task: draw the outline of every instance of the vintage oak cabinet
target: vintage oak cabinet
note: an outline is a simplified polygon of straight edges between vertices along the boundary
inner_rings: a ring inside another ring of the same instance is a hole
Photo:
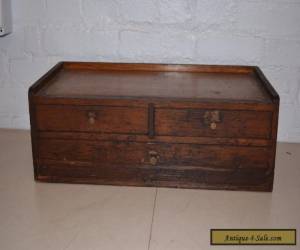
[[[79,62],[60,62],[29,88],[30,119],[35,180],[53,182],[172,187],[243,190],[272,191],[274,172],[279,102],[279,96],[258,67],[244,66],[169,65],[162,64],[89,63]]]

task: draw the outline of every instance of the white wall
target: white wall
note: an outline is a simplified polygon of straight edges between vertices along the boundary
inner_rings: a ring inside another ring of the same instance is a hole
[[[0,127],[19,128],[29,128],[27,97],[27,89],[39,77],[58,61],[64,60],[158,62],[179,63],[224,64],[252,64],[260,66],[281,96],[279,139],[283,141],[300,141],[300,0],[295,0],[12,0],[14,30],[12,34],[0,39]]]

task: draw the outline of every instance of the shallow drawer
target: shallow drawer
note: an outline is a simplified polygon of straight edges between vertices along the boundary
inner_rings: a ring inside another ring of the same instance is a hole
[[[212,146],[189,144],[159,144],[112,142],[82,141],[51,139],[39,139],[39,158],[38,179],[44,181],[109,184],[124,185],[161,186],[171,187],[236,189],[257,190],[271,190],[273,178],[268,172],[270,153],[269,148],[251,147]]]
[[[97,157],[97,161],[107,165],[111,165],[134,166],[138,165],[169,166],[198,166],[224,169],[237,168],[268,168],[268,159],[270,159],[270,152],[269,148],[257,147],[244,147],[224,146],[189,144],[163,144],[114,142],[104,142],[96,146]]]
[[[52,139],[40,139],[39,146],[39,155],[40,159],[44,159],[55,160],[65,162],[92,162],[99,166],[134,166],[196,166],[220,169],[245,168],[267,168],[269,159],[271,159],[271,152],[269,148],[261,147],[246,147],[226,146],[187,144],[144,143],[130,142],[108,142],[66,140]]]
[[[74,106],[52,105],[40,105],[36,107],[36,117],[37,127],[39,130],[50,131],[78,131],[111,133],[142,134],[146,134],[148,129],[147,120],[147,110],[143,108],[119,107],[93,106]]]
[[[196,188],[221,189],[241,190],[272,191],[273,176],[266,174],[265,170],[260,168],[242,169],[222,171],[215,169],[207,169],[168,167],[169,168],[156,167],[144,167],[142,168],[137,166],[127,167],[114,166],[97,168],[93,165],[88,166],[82,163],[71,165],[48,161],[41,161],[39,172],[37,179],[43,181],[77,183],[88,183],[112,185],[123,185],[169,187]]]
[[[270,138],[271,133],[272,113],[270,112],[258,111],[260,112],[252,111],[207,110],[187,109],[155,109],[155,131],[156,135],[187,136],[219,137],[250,138]]]

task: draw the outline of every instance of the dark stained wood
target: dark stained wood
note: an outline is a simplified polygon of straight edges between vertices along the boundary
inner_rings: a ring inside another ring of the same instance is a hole
[[[148,125],[147,110],[143,108],[125,107],[86,106],[82,106],[40,105],[36,105],[36,121],[38,130],[53,131],[79,131],[113,133],[145,134],[148,132]]]
[[[279,103],[280,99],[279,95],[278,94],[274,88],[271,84],[267,79],[259,67],[255,66],[256,67],[253,67],[255,75],[256,75],[257,79],[258,79],[263,82],[263,85],[262,85],[266,90],[272,97],[273,102],[278,103]]]
[[[98,97],[120,97],[135,98],[148,97],[198,99],[235,100],[262,102],[272,102],[267,93],[262,87],[261,83],[253,73],[243,74],[216,72],[211,73],[193,72],[178,72],[124,71],[118,71],[114,70],[106,71],[102,70],[100,71],[63,69],[41,90],[40,94],[51,97],[73,97],[77,98]]]
[[[36,116],[35,111],[35,103],[34,101],[35,95],[45,84],[47,82],[63,67],[63,62],[59,62],[61,63],[58,63],[52,68],[44,75],[29,88],[28,94],[29,110],[30,116],[31,134],[32,142],[31,140],[32,146],[32,151],[34,170],[34,177],[37,178],[38,174],[38,156],[37,152],[38,150],[37,137],[38,137],[36,124],[35,119]]]
[[[155,135],[155,115],[154,111],[155,112],[154,106],[151,102],[148,106],[148,134],[149,138],[153,138]]]
[[[75,132],[65,132],[45,131],[41,131],[37,134],[39,138],[60,138],[69,140],[70,139],[88,140],[109,141],[119,141],[138,142],[161,143],[186,143],[208,145],[226,145],[249,146],[255,146],[260,147],[269,146],[273,145],[271,140],[267,139],[260,139],[238,138],[225,138],[203,137],[195,137],[173,136],[157,136],[157,135],[153,137],[148,135],[133,135],[117,134],[109,133],[111,134],[96,133]]]
[[[123,185],[242,190],[271,191],[273,184],[279,104],[279,96],[258,67],[246,66],[177,65],[157,64],[91,63],[73,62],[60,62],[29,89],[29,102],[35,179],[39,181]]]
[[[203,101],[190,99],[162,98],[142,98],[138,99],[124,98],[105,98],[96,97],[92,98],[88,97],[86,99],[78,98],[49,97],[36,95],[32,97],[32,102],[37,105],[41,104],[54,105],[72,105],[89,106],[93,105],[108,106],[122,106],[143,107],[147,108],[149,103],[155,103],[155,108],[183,108],[206,109],[215,109],[238,110],[242,110],[273,111],[275,108],[274,103],[270,103],[242,102],[235,100],[223,100],[218,102],[213,100],[208,100]]]
[[[231,171],[222,171],[202,169],[184,168],[164,168],[154,169],[150,167],[146,168],[140,168],[136,167],[128,168],[112,167],[104,169],[97,177],[90,173],[92,172],[76,171],[66,171],[69,165],[64,165],[60,163],[47,161],[41,163],[41,173],[37,178],[38,181],[49,182],[82,183],[92,184],[115,185],[142,186],[185,188],[196,188],[213,189],[234,190],[257,191],[268,191],[272,190],[273,179],[271,175],[264,175],[265,171],[262,169],[246,169]],[[77,169],[82,169],[86,166],[82,165],[77,167]],[[91,170],[89,167],[85,171]]]
[[[260,168],[268,168],[268,160],[271,155],[271,149],[264,147],[242,147],[232,146],[214,145],[163,143],[150,143],[124,142],[106,141],[102,142],[90,141],[83,141],[79,143],[75,140],[51,139],[39,139],[39,153],[40,159],[47,159],[71,163],[78,162],[90,162],[96,164],[100,163],[106,166],[117,165],[121,167],[142,166],[148,166],[152,165],[151,161],[151,157],[157,158],[157,162],[153,165],[154,169],[158,166],[181,166],[185,167],[192,166],[197,166],[205,168],[214,168],[218,169],[235,168],[249,168],[253,167]]]
[[[219,121],[214,123],[216,124],[216,129],[211,129],[210,124],[205,121],[205,114],[215,110],[187,109],[156,109],[156,118],[155,129],[157,135],[188,136],[198,137],[201,136],[235,138],[270,138],[271,134],[272,112],[244,111],[234,111],[218,110],[220,117]]]
[[[208,65],[178,64],[162,64],[140,63],[120,63],[98,62],[63,62],[62,68],[66,69],[83,70],[95,70],[97,71],[102,70],[125,71],[155,71],[162,72],[160,71],[167,72],[189,72],[210,73],[221,72],[228,73],[243,74],[253,72],[253,66],[233,66],[229,65],[225,66],[217,65]]]
[[[40,158],[39,163],[39,176],[36,178],[39,179],[42,175],[49,176],[54,176],[66,178],[96,178],[96,169],[95,165],[90,162],[71,161],[65,161],[67,162],[47,159],[45,160]]]

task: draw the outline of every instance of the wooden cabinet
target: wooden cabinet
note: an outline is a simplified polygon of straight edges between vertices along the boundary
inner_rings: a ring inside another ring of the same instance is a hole
[[[273,186],[279,102],[279,96],[257,67],[245,66],[221,66],[103,63],[62,62],[58,64],[33,85],[29,91],[30,114],[34,170],[35,179],[40,181],[78,183],[196,188],[243,190],[271,191]]]

